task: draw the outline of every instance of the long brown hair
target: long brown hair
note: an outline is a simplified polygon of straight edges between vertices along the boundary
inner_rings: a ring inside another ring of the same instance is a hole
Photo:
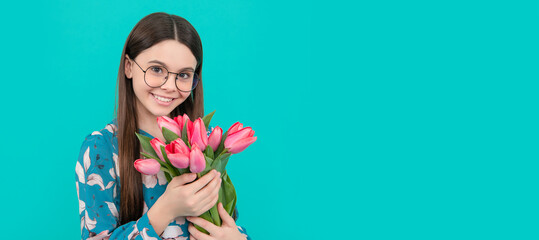
[[[192,119],[204,116],[202,77],[202,44],[198,33],[188,21],[181,17],[161,12],[157,12],[146,16],[137,23],[128,36],[121,57],[117,85],[117,103],[115,110],[118,127],[118,154],[120,181],[121,185],[120,192],[120,225],[139,219],[143,214],[143,194],[141,174],[134,167],[134,161],[140,157],[140,144],[135,134],[138,131],[135,96],[131,79],[127,78],[125,74],[125,54],[134,60],[141,52],[164,40],[173,39],[187,46],[198,61],[195,71],[199,77],[198,85],[188,98],[171,112],[171,117],[186,114]]]

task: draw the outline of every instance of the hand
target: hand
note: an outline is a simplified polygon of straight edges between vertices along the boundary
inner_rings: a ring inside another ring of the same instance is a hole
[[[234,220],[223,207],[222,203],[218,203],[218,211],[220,216],[222,220],[222,225],[219,227],[208,221],[202,218],[198,217],[187,217],[186,219],[190,221],[188,229],[190,233],[190,239],[199,240],[234,240],[247,239],[245,235],[240,232]],[[208,231],[210,235],[201,232],[194,227],[193,223],[198,225]]]
[[[187,173],[173,178],[167,186],[164,194],[158,199],[154,205],[159,205],[161,209],[166,209],[167,214],[167,218],[171,221],[177,217],[182,216],[198,216],[212,208],[218,200],[218,194],[221,183],[220,174],[216,170],[212,170],[198,180],[194,181],[196,177],[196,173]]]

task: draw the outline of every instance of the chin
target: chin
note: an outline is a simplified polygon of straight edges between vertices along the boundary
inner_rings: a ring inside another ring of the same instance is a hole
[[[168,116],[174,109],[175,108],[170,108],[170,110],[164,110],[166,109],[160,110],[162,109],[151,111],[152,114],[157,117],[162,116]]]

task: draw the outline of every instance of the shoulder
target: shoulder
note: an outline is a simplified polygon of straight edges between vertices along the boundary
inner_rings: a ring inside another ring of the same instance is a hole
[[[115,146],[114,146],[117,128],[113,120],[107,124],[100,130],[92,132],[86,136],[82,142],[79,155],[79,162],[87,161],[96,162],[100,160],[112,160]],[[85,163],[88,164],[88,162]]]
[[[117,127],[115,124],[114,120],[107,124],[100,130],[98,130],[94,131],[87,135],[83,141],[82,146],[85,147],[92,147],[97,149],[97,146],[103,147],[107,146],[111,146],[113,143],[113,138],[116,137],[117,133]]]
[[[117,157],[114,150],[115,136],[116,128],[112,122],[104,126],[104,128],[98,131],[94,131],[87,135],[83,141],[75,168],[76,172],[76,179],[80,182],[99,186],[99,189],[103,191],[111,188],[118,174],[117,167]],[[106,186],[102,183],[108,183]]]

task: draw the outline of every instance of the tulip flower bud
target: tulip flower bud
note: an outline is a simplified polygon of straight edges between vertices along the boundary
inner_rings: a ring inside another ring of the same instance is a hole
[[[136,170],[146,175],[153,175],[157,174],[160,170],[160,164],[154,159],[137,159],[134,163],[134,168],[135,166]]]
[[[227,135],[229,135],[238,131],[239,130],[243,129],[243,124],[239,122],[234,123],[230,128],[229,128],[227,132],[228,132]]]
[[[202,172],[205,168],[206,167],[206,163],[204,155],[200,149],[195,142],[192,146],[190,154],[190,161],[189,165],[191,173],[198,173]]]
[[[208,138],[203,120],[199,118],[194,121],[192,125],[189,126],[188,131],[188,138],[189,142],[191,145],[195,144],[199,147],[201,151],[204,151],[208,143]]]
[[[184,169],[182,168],[187,168],[189,165],[190,151],[187,145],[180,139],[176,139],[166,146],[165,149],[168,158],[172,165],[177,168]]]
[[[179,136],[181,136],[181,133],[186,130],[183,129],[185,123],[188,122],[190,122],[190,120],[187,114],[183,113],[185,114],[182,116],[176,116],[174,119],[174,121],[178,124],[180,129],[180,133]]]
[[[164,127],[169,130],[173,132],[179,136],[181,136],[181,131],[179,126],[177,122],[170,118],[166,116],[162,116],[157,118],[157,123],[159,127],[160,131]]]
[[[222,138],[222,129],[218,126],[214,128],[209,137],[208,141],[208,145],[211,146],[212,150],[216,150],[221,142]]]
[[[224,143],[224,148],[229,149],[232,154],[235,154],[240,152],[247,148],[251,144],[256,141],[257,137],[253,137],[254,131],[250,127],[242,128],[242,124],[236,123],[230,128]]]
[[[155,139],[150,140],[150,144],[155,151],[157,155],[161,161],[165,161],[162,154],[160,146],[166,146],[166,144],[164,142],[157,138],[153,138]]]
[[[176,153],[172,154],[167,154],[167,158],[168,157],[171,164],[175,167],[181,169],[187,168],[189,166],[190,160],[190,156],[179,153]]]

